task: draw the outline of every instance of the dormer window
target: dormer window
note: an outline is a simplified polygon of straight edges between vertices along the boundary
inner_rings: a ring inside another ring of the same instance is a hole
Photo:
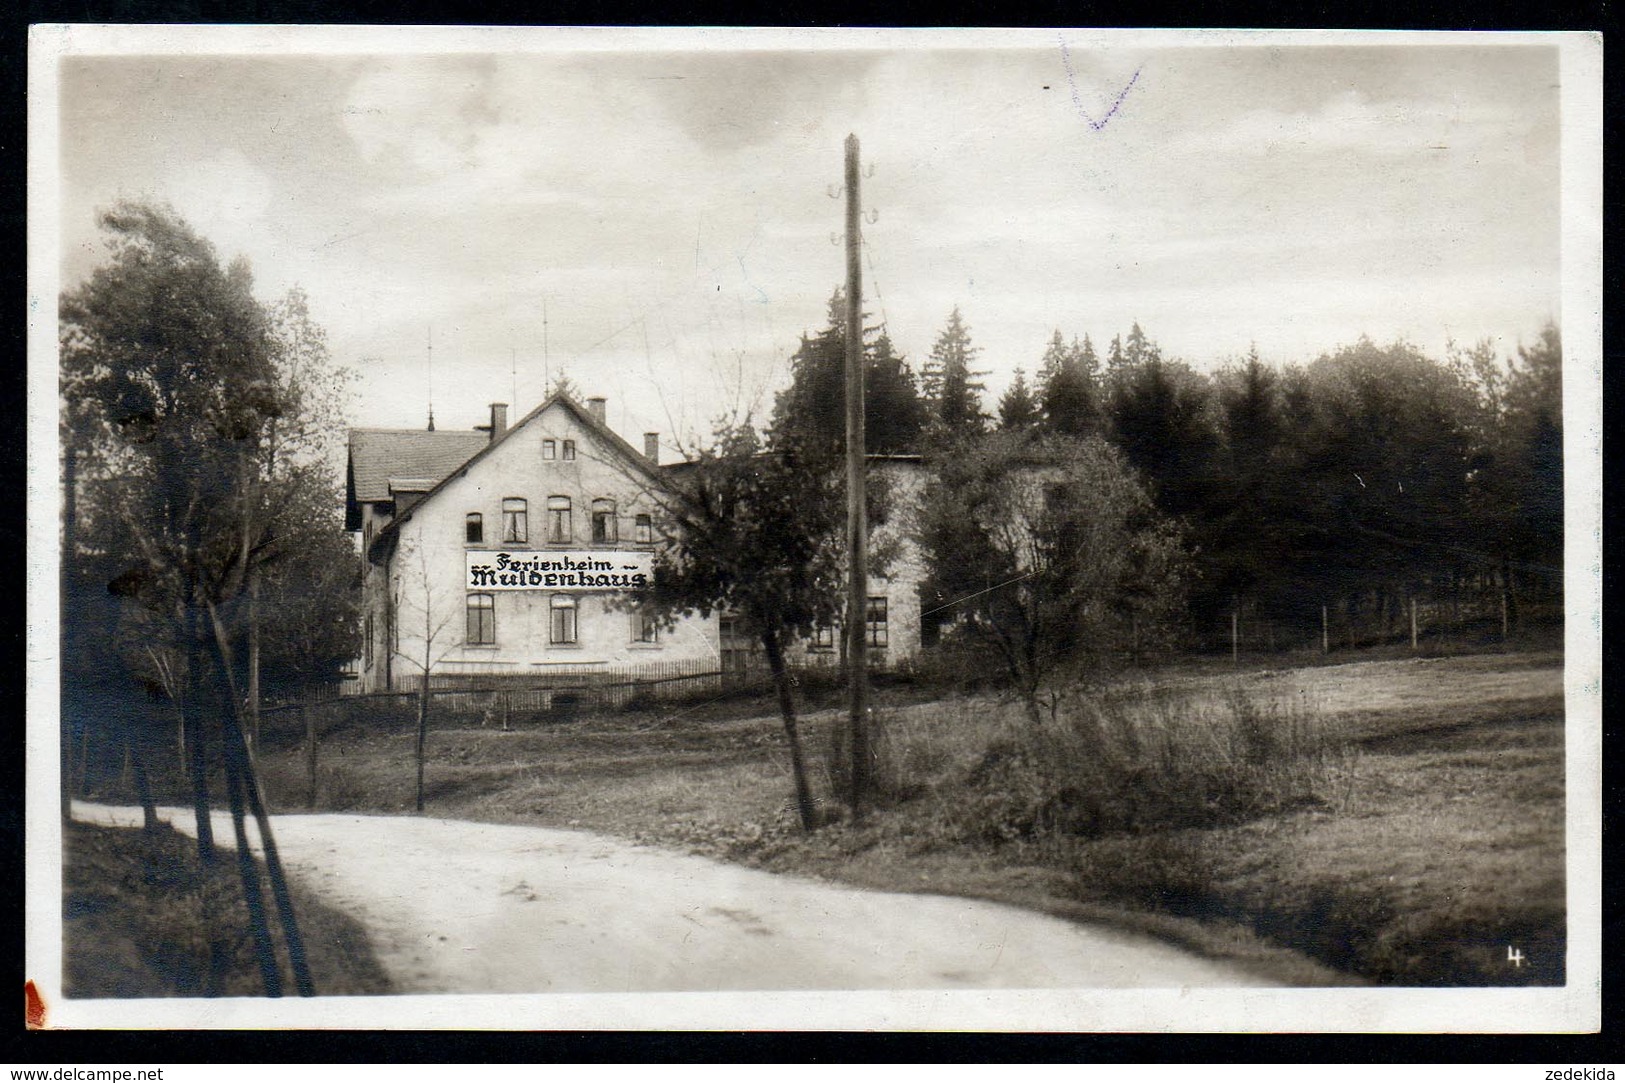
[[[565,461],[574,461],[576,458],[576,442],[572,439],[566,439],[562,441],[562,459]]]
[[[594,544],[603,544],[614,543],[617,538],[615,501],[605,498],[600,498],[592,501],[591,539]]]
[[[555,460],[557,453],[557,441],[552,438],[547,438],[542,440],[542,459],[547,460]]]

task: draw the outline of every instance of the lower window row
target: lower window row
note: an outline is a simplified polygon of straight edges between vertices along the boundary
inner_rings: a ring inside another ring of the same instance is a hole
[[[494,645],[497,641],[494,595],[487,593],[470,593],[467,597],[466,624],[466,642],[471,645]],[[579,640],[579,601],[574,595],[554,594],[549,597],[548,627],[550,644],[576,644]],[[659,622],[649,613],[633,613],[632,618],[634,641],[656,644],[659,638]]]

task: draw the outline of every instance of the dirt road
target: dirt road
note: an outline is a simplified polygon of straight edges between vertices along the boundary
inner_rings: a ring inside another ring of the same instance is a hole
[[[1066,922],[1002,905],[945,897],[867,892],[754,870],[581,832],[421,818],[321,814],[276,816],[277,845],[290,872],[368,927],[381,962],[403,993],[489,993],[966,988],[1257,986],[1270,983],[1228,964],[1208,961],[1154,939]],[[75,803],[76,819],[137,826],[140,810]],[[188,810],[164,809],[162,817],[189,834],[196,826]],[[232,840],[229,818],[216,814],[215,839]]]

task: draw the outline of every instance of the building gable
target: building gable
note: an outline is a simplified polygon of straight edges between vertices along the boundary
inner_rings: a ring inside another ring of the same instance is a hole
[[[483,444],[462,462],[452,467],[433,487],[381,531],[374,547],[388,546],[403,525],[439,499],[455,482],[461,490],[465,480],[489,498],[523,495],[514,487],[521,479],[528,489],[542,484],[550,467],[555,471],[571,469],[577,474],[595,467],[614,476],[610,482],[599,481],[596,488],[623,493],[636,490],[665,489],[658,467],[587,410],[564,395],[554,395],[493,439],[482,433],[473,433]],[[551,459],[546,457],[543,445],[548,439],[555,442]],[[538,490],[525,498],[538,501],[546,497]],[[570,441],[574,452],[568,459],[564,441]],[[578,476],[567,483],[573,488],[581,483]],[[406,470],[398,468],[392,473],[397,477]]]

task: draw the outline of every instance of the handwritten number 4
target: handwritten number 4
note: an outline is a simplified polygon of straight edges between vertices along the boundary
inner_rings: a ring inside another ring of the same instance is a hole
[[[1512,964],[1515,968],[1521,968],[1526,958],[1520,950],[1509,945],[1507,948],[1507,961]]]

